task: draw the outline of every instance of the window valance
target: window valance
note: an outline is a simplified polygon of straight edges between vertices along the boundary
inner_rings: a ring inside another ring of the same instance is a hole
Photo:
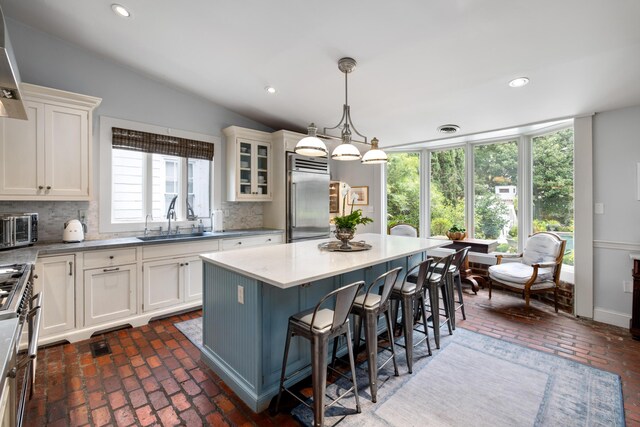
[[[214,156],[214,145],[210,143],[167,135],[163,135],[114,127],[112,127],[112,144],[113,148],[152,153],[169,155],[196,159],[200,159],[212,161]]]

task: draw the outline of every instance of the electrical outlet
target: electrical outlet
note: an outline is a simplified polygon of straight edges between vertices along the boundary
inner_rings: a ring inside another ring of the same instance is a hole
[[[633,291],[632,285],[632,281],[624,280],[623,281],[623,289],[625,293],[632,293]]]
[[[238,285],[237,291],[238,295],[238,303],[240,304],[244,304],[244,287],[239,285]]]
[[[82,223],[86,223],[87,215],[87,211],[83,209],[79,209],[81,210],[78,210],[78,218]]]

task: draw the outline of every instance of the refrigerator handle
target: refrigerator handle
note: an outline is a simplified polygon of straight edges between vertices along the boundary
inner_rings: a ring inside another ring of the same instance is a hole
[[[292,228],[295,228],[297,225],[297,202],[296,183],[292,183],[291,186],[291,212],[292,216],[291,220],[292,224]]]

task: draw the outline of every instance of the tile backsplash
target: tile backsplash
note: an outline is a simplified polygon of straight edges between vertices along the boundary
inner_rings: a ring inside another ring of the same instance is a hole
[[[35,201],[0,201],[0,212],[37,212],[39,216],[39,242],[50,242],[61,241],[64,222],[78,217],[78,211],[83,210],[87,212],[86,224],[88,229],[84,239],[90,240],[105,239],[120,237],[136,236],[142,234],[143,226],[139,231],[120,233],[99,233],[99,210],[97,201],[83,202]],[[238,203],[224,202],[216,208],[229,213],[223,219],[223,226],[225,230],[234,229],[258,228],[263,226],[263,208],[261,203],[256,202]],[[209,219],[202,220],[208,228]]]

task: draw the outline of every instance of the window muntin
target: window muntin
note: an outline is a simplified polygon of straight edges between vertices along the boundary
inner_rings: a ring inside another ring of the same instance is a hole
[[[532,208],[533,232],[546,231],[556,232],[567,241],[563,263],[567,265],[574,265],[574,247],[573,243],[574,221],[574,150],[573,129],[569,128],[538,136],[532,138]]]
[[[498,240],[497,252],[518,252],[518,200],[517,196],[518,174],[518,141],[505,142],[474,146],[474,237],[480,239]]]
[[[446,233],[452,226],[465,227],[465,151],[464,147],[450,149],[431,152],[430,161],[430,235],[434,237],[446,237]]]
[[[400,153],[388,153],[389,159],[387,165],[387,222],[389,227],[402,223],[411,225],[418,230],[420,225],[420,188],[421,184],[420,163],[420,153],[414,152],[404,152]]]

